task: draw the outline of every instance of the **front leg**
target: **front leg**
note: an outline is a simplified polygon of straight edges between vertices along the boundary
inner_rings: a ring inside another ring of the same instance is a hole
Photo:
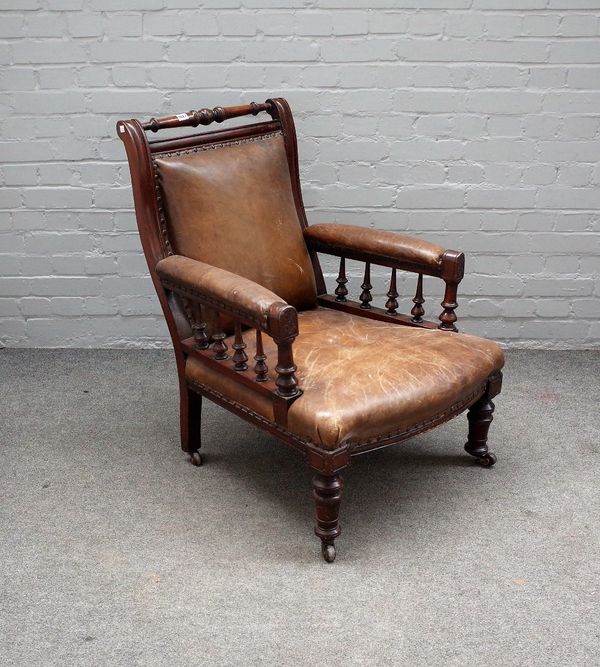
[[[484,467],[492,467],[496,462],[496,456],[488,450],[487,440],[489,428],[493,420],[493,415],[495,408],[492,398],[500,392],[502,379],[502,374],[500,372],[490,377],[485,392],[469,409],[468,413],[469,429],[468,440],[465,446],[465,450],[470,454],[476,458],[478,463]]]
[[[334,562],[336,555],[334,541],[339,535],[341,531],[338,520],[343,484],[341,476],[337,474],[330,475],[316,474],[313,478],[313,495],[316,505],[316,511],[315,534],[321,539],[323,557],[328,562]]]

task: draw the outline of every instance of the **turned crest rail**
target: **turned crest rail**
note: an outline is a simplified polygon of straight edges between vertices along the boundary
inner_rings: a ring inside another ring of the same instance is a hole
[[[230,119],[247,115],[251,115],[255,116],[264,111],[270,113],[273,111],[273,106],[269,102],[261,103],[250,102],[251,104],[228,107],[205,108],[197,110],[192,110],[186,113],[177,114],[158,118],[152,118],[148,121],[142,124],[142,128],[156,133],[163,129],[188,126],[195,127],[199,125],[211,125],[213,122],[220,123]]]

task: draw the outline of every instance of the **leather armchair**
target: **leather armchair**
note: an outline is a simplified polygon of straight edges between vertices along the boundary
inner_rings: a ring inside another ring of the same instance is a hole
[[[172,338],[179,376],[181,445],[196,466],[201,464],[200,445],[201,397],[205,397],[270,433],[299,452],[314,471],[313,492],[316,508],[315,534],[320,538],[324,558],[331,563],[336,555],[335,540],[340,533],[338,517],[343,485],[341,474],[355,456],[408,439],[468,410],[469,432],[465,449],[483,467],[493,466],[497,458],[488,450],[487,437],[494,410],[492,398],[501,391],[503,353],[494,342],[457,333],[457,289],[464,273],[464,254],[397,233],[339,224],[307,224],[299,181],[296,134],[288,102],[278,97],[259,104],[201,110],[142,122],[128,119],[117,124],[118,135],[124,142],[130,167],[138,226],[146,259]],[[205,125],[259,112],[269,114],[269,120],[226,129],[150,141],[146,135],[166,129]],[[439,278],[445,285],[438,321],[425,320],[423,275]],[[415,273],[416,283],[410,313],[399,313],[397,271]],[[390,281],[384,305],[373,304],[371,265],[390,268]],[[346,259],[364,262],[364,274],[358,299],[349,299]],[[340,258],[334,293],[328,293],[318,255],[325,253]]]

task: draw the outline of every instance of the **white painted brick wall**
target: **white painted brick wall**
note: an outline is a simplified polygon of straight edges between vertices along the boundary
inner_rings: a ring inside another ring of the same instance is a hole
[[[141,254],[123,149],[113,130],[117,118],[172,113],[205,106],[235,104],[277,95],[288,97],[296,114],[306,203],[311,222],[340,221],[415,234],[467,252],[467,275],[461,291],[460,322],[464,330],[493,337],[509,345],[581,348],[600,344],[600,38],[600,0],[112,0],[0,0],[0,139],[0,342],[15,346],[72,346],[165,345],[166,331]],[[439,314],[440,284],[427,279],[428,313]],[[400,280],[408,305],[415,279]],[[352,266],[352,289],[359,292],[360,270]],[[377,292],[386,291],[377,272]]]

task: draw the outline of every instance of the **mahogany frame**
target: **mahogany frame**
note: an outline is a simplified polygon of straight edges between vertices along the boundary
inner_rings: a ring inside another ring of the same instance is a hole
[[[472,394],[443,413],[406,431],[386,434],[362,443],[345,443],[333,451],[325,450],[287,430],[287,408],[302,392],[294,383],[293,341],[298,332],[294,308],[274,337],[280,354],[277,372],[283,371],[283,388],[279,380],[252,381],[243,365],[243,348],[235,350],[242,362],[233,369],[225,357],[210,353],[201,326],[191,315],[185,299],[206,304],[205,295],[189,293],[158,275],[157,264],[172,254],[153,161],[153,156],[208,144],[219,144],[277,131],[283,135],[297,216],[303,229],[308,226],[302,198],[299,174],[297,141],[292,113],[286,99],[274,98],[264,102],[225,108],[219,107],[152,119],[143,123],[135,119],[118,121],[117,134],[124,143],[130,168],[137,223],[150,274],[162,308],[173,344],[179,380],[181,446],[195,465],[201,465],[200,446],[201,401],[203,396],[273,435],[302,454],[314,472],[313,494],[316,504],[315,534],[321,539],[323,556],[330,562],[335,558],[334,540],[340,533],[338,518],[342,487],[341,472],[355,456],[400,442],[432,428],[469,409],[469,436],[465,449],[487,468],[495,463],[495,456],[488,451],[487,434],[494,408],[492,398],[500,392],[502,375],[496,372]],[[456,331],[457,287],[464,274],[464,254],[453,250],[445,251],[439,269],[433,270],[417,263],[411,264],[363,252],[351,252],[335,246],[308,241],[307,245],[315,274],[319,306],[343,310],[356,315],[407,326]],[[188,355],[229,374],[272,400],[275,422],[270,421],[207,385],[186,381],[185,366]],[[221,123],[229,118],[267,113],[271,120],[180,137],[148,141],[147,132],[156,133],[163,129]],[[439,323],[423,320],[422,274],[437,276],[446,284]],[[410,315],[397,313],[396,270],[412,271],[418,274],[414,305]],[[370,267],[372,263],[392,268],[392,276],[385,310],[371,305]],[[366,267],[360,302],[347,300],[345,258],[365,261]],[[317,252],[324,252],[341,258],[336,294],[328,295]],[[265,331],[254,319],[239,313],[232,313],[239,323]],[[232,316],[231,309],[212,300],[210,307]],[[224,337],[214,336],[213,352]]]

